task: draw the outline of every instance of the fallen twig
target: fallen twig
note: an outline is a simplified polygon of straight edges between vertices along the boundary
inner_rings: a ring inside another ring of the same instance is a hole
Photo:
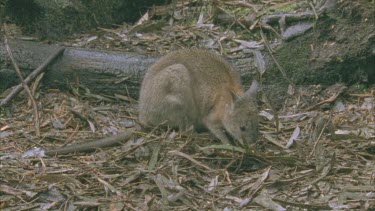
[[[334,102],[337,98],[344,90],[343,88],[342,90],[340,90],[329,98],[319,102],[316,104],[306,109],[306,111],[310,111],[318,107],[318,106],[322,106],[321,105]]]
[[[205,165],[188,155],[182,152],[177,151],[175,150],[171,150],[173,151],[169,151],[169,153],[175,155],[185,158],[198,166],[205,169],[206,170],[211,171],[213,170],[209,167]]]
[[[25,84],[29,84],[32,81],[39,75],[44,71],[45,71],[48,65],[53,61],[60,55],[64,52],[65,48],[63,47],[61,48],[49,57],[37,68],[31,73],[27,76],[25,80],[21,80],[25,82]],[[0,103],[0,107],[7,105],[22,89],[22,84],[18,84],[20,85],[15,86],[12,90]]]
[[[22,86],[26,92],[32,104],[34,115],[34,124],[37,136],[40,136],[40,129],[39,116],[37,106],[34,98],[32,94],[30,89],[24,79],[16,62],[14,58],[11,50],[8,43],[7,34],[7,26],[4,22],[3,27],[5,32],[4,35],[4,41],[6,49],[8,54],[16,73],[21,81],[22,85]]]
[[[53,149],[45,151],[46,156],[47,155],[59,155],[72,153],[79,152],[87,152],[106,147],[113,146],[120,143],[122,141],[126,141],[130,139],[131,137],[131,133],[127,132],[125,132],[123,133],[94,141],[82,143],[80,144],[74,144],[74,145],[61,148],[57,149]]]

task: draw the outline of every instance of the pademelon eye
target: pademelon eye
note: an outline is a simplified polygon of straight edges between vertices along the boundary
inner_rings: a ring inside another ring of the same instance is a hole
[[[246,127],[245,126],[241,126],[240,129],[243,133],[246,129]]]

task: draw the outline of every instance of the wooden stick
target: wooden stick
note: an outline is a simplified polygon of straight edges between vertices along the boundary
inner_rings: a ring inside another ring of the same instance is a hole
[[[9,58],[10,58],[16,73],[21,81],[22,85],[22,86],[26,92],[32,104],[34,115],[34,124],[37,136],[40,136],[40,129],[39,116],[37,106],[34,98],[32,94],[31,93],[30,89],[27,84],[24,80],[24,78],[21,73],[19,68],[14,58],[11,50],[8,43],[7,34],[7,26],[4,22],[3,27],[5,32],[4,35],[4,41]]]
[[[31,73],[28,75],[24,81],[27,85],[28,84],[32,81],[39,75],[47,69],[48,65],[52,63],[55,59],[63,53],[65,49],[63,46],[62,48],[58,49],[55,53],[50,56],[37,68]],[[0,102],[0,107],[2,107],[8,104],[22,89],[22,84],[18,84],[20,85],[15,86],[11,92]]]
[[[45,155],[59,155],[72,153],[79,152],[84,152],[93,151],[97,149],[106,147],[113,146],[120,143],[122,141],[126,141],[130,139],[132,134],[132,133],[128,132],[124,132],[117,135],[112,136],[101,139],[95,141],[87,142],[79,144],[74,144],[70,146],[63,147],[63,148],[47,150],[45,151]]]
[[[339,93],[336,93],[329,98],[319,102],[316,104],[306,109],[306,111],[310,111],[316,108],[321,105],[330,103],[334,102],[337,98],[342,92],[337,92]]]

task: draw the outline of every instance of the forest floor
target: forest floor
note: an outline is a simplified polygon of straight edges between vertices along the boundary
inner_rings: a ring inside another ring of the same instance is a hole
[[[299,92],[291,89],[276,113],[263,97],[259,103],[260,133],[259,140],[247,149],[225,146],[208,133],[182,132],[157,128],[149,133],[139,131],[137,101],[130,98],[122,99],[90,93],[82,87],[73,87],[67,92],[51,89],[38,89],[36,96],[39,111],[41,137],[36,136],[32,109],[25,94],[19,95],[8,108],[0,108],[0,210],[7,210],[176,210],[332,210],[375,210],[375,87],[358,84],[348,86],[338,83],[331,86],[311,85],[299,87]],[[228,30],[223,38],[220,29],[208,24],[199,23],[192,26],[175,25],[166,31],[161,28],[158,33],[136,34],[130,40],[128,36],[135,27],[154,28],[161,26],[141,24],[110,29],[99,29],[95,32],[77,35],[61,42],[61,45],[100,49],[137,51],[144,53],[163,53],[177,46],[194,46],[198,36],[204,37],[207,31],[214,42],[204,44],[211,45],[219,40],[223,42],[222,51],[228,54],[242,50],[231,46],[241,41],[235,32]],[[115,147],[99,149],[94,152],[52,156],[33,156],[34,149],[52,149],[71,144],[84,142],[119,133],[127,130],[134,134],[131,139]],[[309,98],[309,106],[303,100]],[[253,45],[250,41],[242,45]],[[304,11],[299,7],[292,10]]]

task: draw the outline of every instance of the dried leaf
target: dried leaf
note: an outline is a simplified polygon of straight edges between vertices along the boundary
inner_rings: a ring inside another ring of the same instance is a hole
[[[272,200],[272,199],[267,192],[268,191],[262,191],[258,196],[254,198],[254,202],[255,202],[260,205],[269,210],[280,211],[285,211],[286,209]]]
[[[89,124],[91,131],[95,133],[96,131],[95,125],[89,120],[86,121],[89,123]]]
[[[51,118],[51,121],[54,128],[59,129],[61,130],[65,128],[64,124],[63,124],[56,118]]]
[[[99,178],[97,178],[98,181],[103,184],[105,188],[110,190],[112,193],[116,193],[117,196],[121,196],[124,194],[120,193],[122,192],[118,190],[111,185],[107,182]]]
[[[253,52],[255,59],[255,64],[258,69],[258,73],[259,72],[261,76],[265,73],[266,69],[266,67],[265,63],[264,58],[260,51],[254,50]]]
[[[297,139],[300,133],[300,129],[298,125],[297,126],[293,132],[293,133],[288,142],[286,146],[287,150],[288,149],[293,145],[294,141],[295,140]]]

